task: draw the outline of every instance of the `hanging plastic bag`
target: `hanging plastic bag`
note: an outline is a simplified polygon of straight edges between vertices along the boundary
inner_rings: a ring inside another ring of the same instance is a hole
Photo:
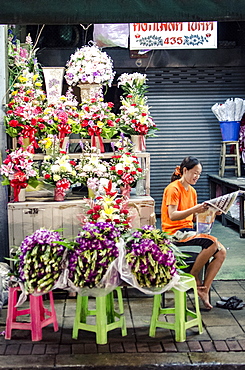
[[[125,23],[126,24],[94,24],[94,27],[93,38],[96,43],[98,47],[116,47],[118,46],[124,48],[128,48],[129,30],[129,25]]]
[[[217,210],[217,209],[213,207],[209,207],[206,211],[197,215],[197,220],[196,224],[197,234],[210,234],[212,229],[216,214]]]

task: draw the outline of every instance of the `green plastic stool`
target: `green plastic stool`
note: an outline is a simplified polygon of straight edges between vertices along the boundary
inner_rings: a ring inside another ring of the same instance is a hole
[[[154,296],[154,301],[149,333],[151,337],[155,337],[156,328],[159,327],[174,330],[175,332],[175,342],[184,342],[186,339],[186,330],[194,326],[198,326],[199,331],[200,335],[203,331],[202,322],[199,306],[198,296],[196,282],[195,278],[191,275],[186,273],[181,275],[184,277],[179,280],[184,282],[185,291],[181,291],[174,288],[170,289],[174,292],[175,308],[161,308],[161,294]],[[186,296],[186,292],[192,288],[194,292],[195,308],[195,312],[187,308]],[[174,315],[174,323],[160,321],[158,317],[162,314],[166,315],[170,314]],[[188,316],[193,318],[188,321]]]
[[[96,344],[107,344],[107,332],[117,328],[121,328],[122,336],[126,336],[127,332],[125,319],[121,287],[117,287],[114,291],[116,291],[118,300],[119,312],[116,312],[114,308],[114,301],[113,292],[112,292],[105,296],[95,298],[96,309],[92,310],[88,310],[88,296],[77,296],[76,313],[74,321],[72,338],[77,340],[78,336],[78,331],[79,329],[96,333]],[[87,317],[92,315],[95,316],[95,324],[86,324]]]

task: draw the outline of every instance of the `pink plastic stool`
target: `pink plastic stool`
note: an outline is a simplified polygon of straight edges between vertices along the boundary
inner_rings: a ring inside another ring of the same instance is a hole
[[[30,303],[29,308],[25,309],[19,310],[15,307],[17,302],[19,287],[14,288],[10,287],[9,289],[8,302],[8,308],[6,324],[5,335],[5,339],[11,339],[11,335],[12,329],[31,330],[32,337],[32,341],[38,341],[42,340],[42,328],[52,323],[53,323],[54,331],[58,331],[58,324],[54,304],[53,293],[49,291],[50,310],[46,309],[43,305],[43,296],[37,296],[29,295]],[[17,316],[25,315],[30,313],[30,323],[19,322],[15,321]],[[45,318],[45,315],[49,317]]]

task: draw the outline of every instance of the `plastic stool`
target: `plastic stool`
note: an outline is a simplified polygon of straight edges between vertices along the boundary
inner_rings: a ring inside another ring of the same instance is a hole
[[[154,296],[154,299],[152,315],[150,325],[149,335],[154,338],[156,329],[158,327],[174,330],[175,332],[175,342],[184,342],[186,339],[186,330],[194,326],[198,326],[199,331],[200,335],[203,332],[201,316],[199,306],[198,296],[196,282],[195,278],[189,274],[183,274],[185,279],[183,279],[185,291],[181,291],[174,288],[170,289],[174,292],[174,299],[175,301],[174,308],[161,308],[161,294]],[[194,289],[195,311],[194,312],[187,308],[186,293],[189,289]],[[174,323],[160,321],[158,317],[162,314],[174,314]],[[192,319],[188,321],[188,316],[192,317]]]
[[[220,158],[220,164],[219,175],[220,177],[224,177],[225,169],[235,169],[235,172],[238,177],[242,176],[241,175],[240,155],[239,152],[239,142],[237,141],[222,141],[221,151]],[[232,165],[226,165],[226,159],[229,158],[234,158],[236,164]],[[227,154],[227,146],[234,146],[234,153]]]
[[[55,308],[54,306],[53,293],[49,291],[50,310],[46,309],[43,305],[43,296],[37,296],[29,295],[30,303],[29,308],[25,309],[19,310],[15,307],[17,303],[18,291],[20,291],[19,287],[14,288],[10,287],[9,289],[7,317],[6,322],[5,339],[11,339],[11,335],[12,329],[31,330],[32,341],[38,341],[42,340],[42,328],[52,323],[54,328],[54,331],[58,331],[58,325]],[[30,314],[30,322],[17,322],[16,319],[18,316]],[[50,316],[45,319],[45,315]]]
[[[121,328],[122,336],[126,336],[127,334],[122,295],[121,287],[119,287],[114,290],[118,293],[117,294],[119,309],[119,313],[114,310],[114,302],[113,291],[105,296],[95,298],[95,302],[96,306],[95,310],[88,310],[88,296],[77,296],[76,313],[73,327],[73,331],[72,338],[77,340],[78,336],[78,329],[94,332],[96,333],[96,344],[107,344],[107,332],[116,328]],[[91,315],[95,315],[96,322],[94,325],[86,323],[87,316]]]

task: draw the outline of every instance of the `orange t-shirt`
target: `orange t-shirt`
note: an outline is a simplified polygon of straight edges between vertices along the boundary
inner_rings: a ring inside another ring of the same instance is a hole
[[[171,234],[172,235],[178,230],[182,228],[193,228],[193,214],[184,219],[175,221],[171,221],[168,215],[168,205],[177,205],[177,210],[182,211],[192,207],[197,204],[197,196],[196,191],[190,184],[187,191],[180,181],[176,180],[171,183],[165,188],[162,201],[161,214],[162,230]]]

